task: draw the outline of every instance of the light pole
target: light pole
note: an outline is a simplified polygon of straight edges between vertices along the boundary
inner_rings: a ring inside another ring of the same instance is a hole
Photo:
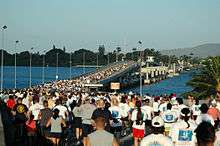
[[[33,48],[31,48],[30,53],[30,58],[29,62],[30,60],[29,64],[30,63],[29,76],[29,88],[31,88],[32,82],[32,52]]]
[[[83,52],[83,72],[85,75],[85,52]]]
[[[59,55],[58,57],[59,53],[56,53],[56,80],[58,80],[58,62],[59,64],[58,60],[59,61],[58,59]]]
[[[72,52],[70,52],[70,60],[69,64],[70,62],[70,67],[69,74],[70,74],[69,78],[71,79],[72,75]]]
[[[46,56],[45,52],[46,52],[44,49],[43,58],[42,71],[42,84],[44,84],[45,80],[45,54]]]
[[[3,90],[3,80],[4,74],[3,76],[4,72],[3,70],[4,60],[4,55],[3,52],[4,54],[3,48],[4,50],[4,40],[5,42],[4,37],[4,32],[6,28],[7,30],[7,26],[5,24],[2,28],[2,44],[1,57],[1,93]]]
[[[17,76],[17,67],[16,69],[17,65],[17,60],[16,62],[17,59],[16,54],[17,56],[16,52],[15,53],[15,57],[14,66],[14,88],[16,89],[17,88],[16,84],[17,78],[16,80]],[[17,44],[19,43],[18,39],[17,41],[15,41],[15,52],[16,50],[17,48]]]
[[[108,65],[110,62],[109,57],[109,53],[108,54],[107,59],[108,61]]]
[[[99,62],[99,54],[97,52],[97,68],[98,70]]]
[[[141,48],[142,42],[140,41],[138,41],[138,43],[140,46],[140,68],[139,72],[140,82],[140,97],[142,97],[142,77],[141,73],[142,63],[142,55]]]

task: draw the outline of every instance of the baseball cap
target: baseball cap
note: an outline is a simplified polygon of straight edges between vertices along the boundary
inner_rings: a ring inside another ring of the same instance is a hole
[[[164,126],[164,122],[162,118],[159,116],[157,116],[153,118],[152,122],[152,126],[155,127],[163,127]]]

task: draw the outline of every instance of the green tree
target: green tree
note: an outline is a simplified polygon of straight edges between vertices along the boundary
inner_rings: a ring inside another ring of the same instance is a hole
[[[185,93],[187,94],[191,94],[197,97],[198,98],[203,99],[209,96],[214,95],[218,92],[220,91],[220,56],[217,57],[211,57],[204,61],[202,64],[203,65],[200,72],[193,76],[193,78],[189,81],[188,81],[187,85],[189,85],[194,88],[193,89],[191,92]]]

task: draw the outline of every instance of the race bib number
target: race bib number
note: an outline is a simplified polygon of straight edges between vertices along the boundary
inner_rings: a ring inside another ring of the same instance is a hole
[[[191,130],[179,130],[178,140],[181,142],[188,142],[192,141],[193,131]]]
[[[166,121],[171,122],[174,120],[174,116],[172,115],[165,115],[165,117]]]
[[[112,111],[112,116],[113,118],[117,118],[119,116],[119,112],[117,111]]]

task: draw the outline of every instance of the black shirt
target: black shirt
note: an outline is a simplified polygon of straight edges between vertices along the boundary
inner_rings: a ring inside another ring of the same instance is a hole
[[[16,113],[15,118],[15,122],[18,123],[22,123],[26,122],[27,119],[26,114],[28,110],[27,106],[23,104],[16,104],[13,109],[13,111],[17,112]]]

